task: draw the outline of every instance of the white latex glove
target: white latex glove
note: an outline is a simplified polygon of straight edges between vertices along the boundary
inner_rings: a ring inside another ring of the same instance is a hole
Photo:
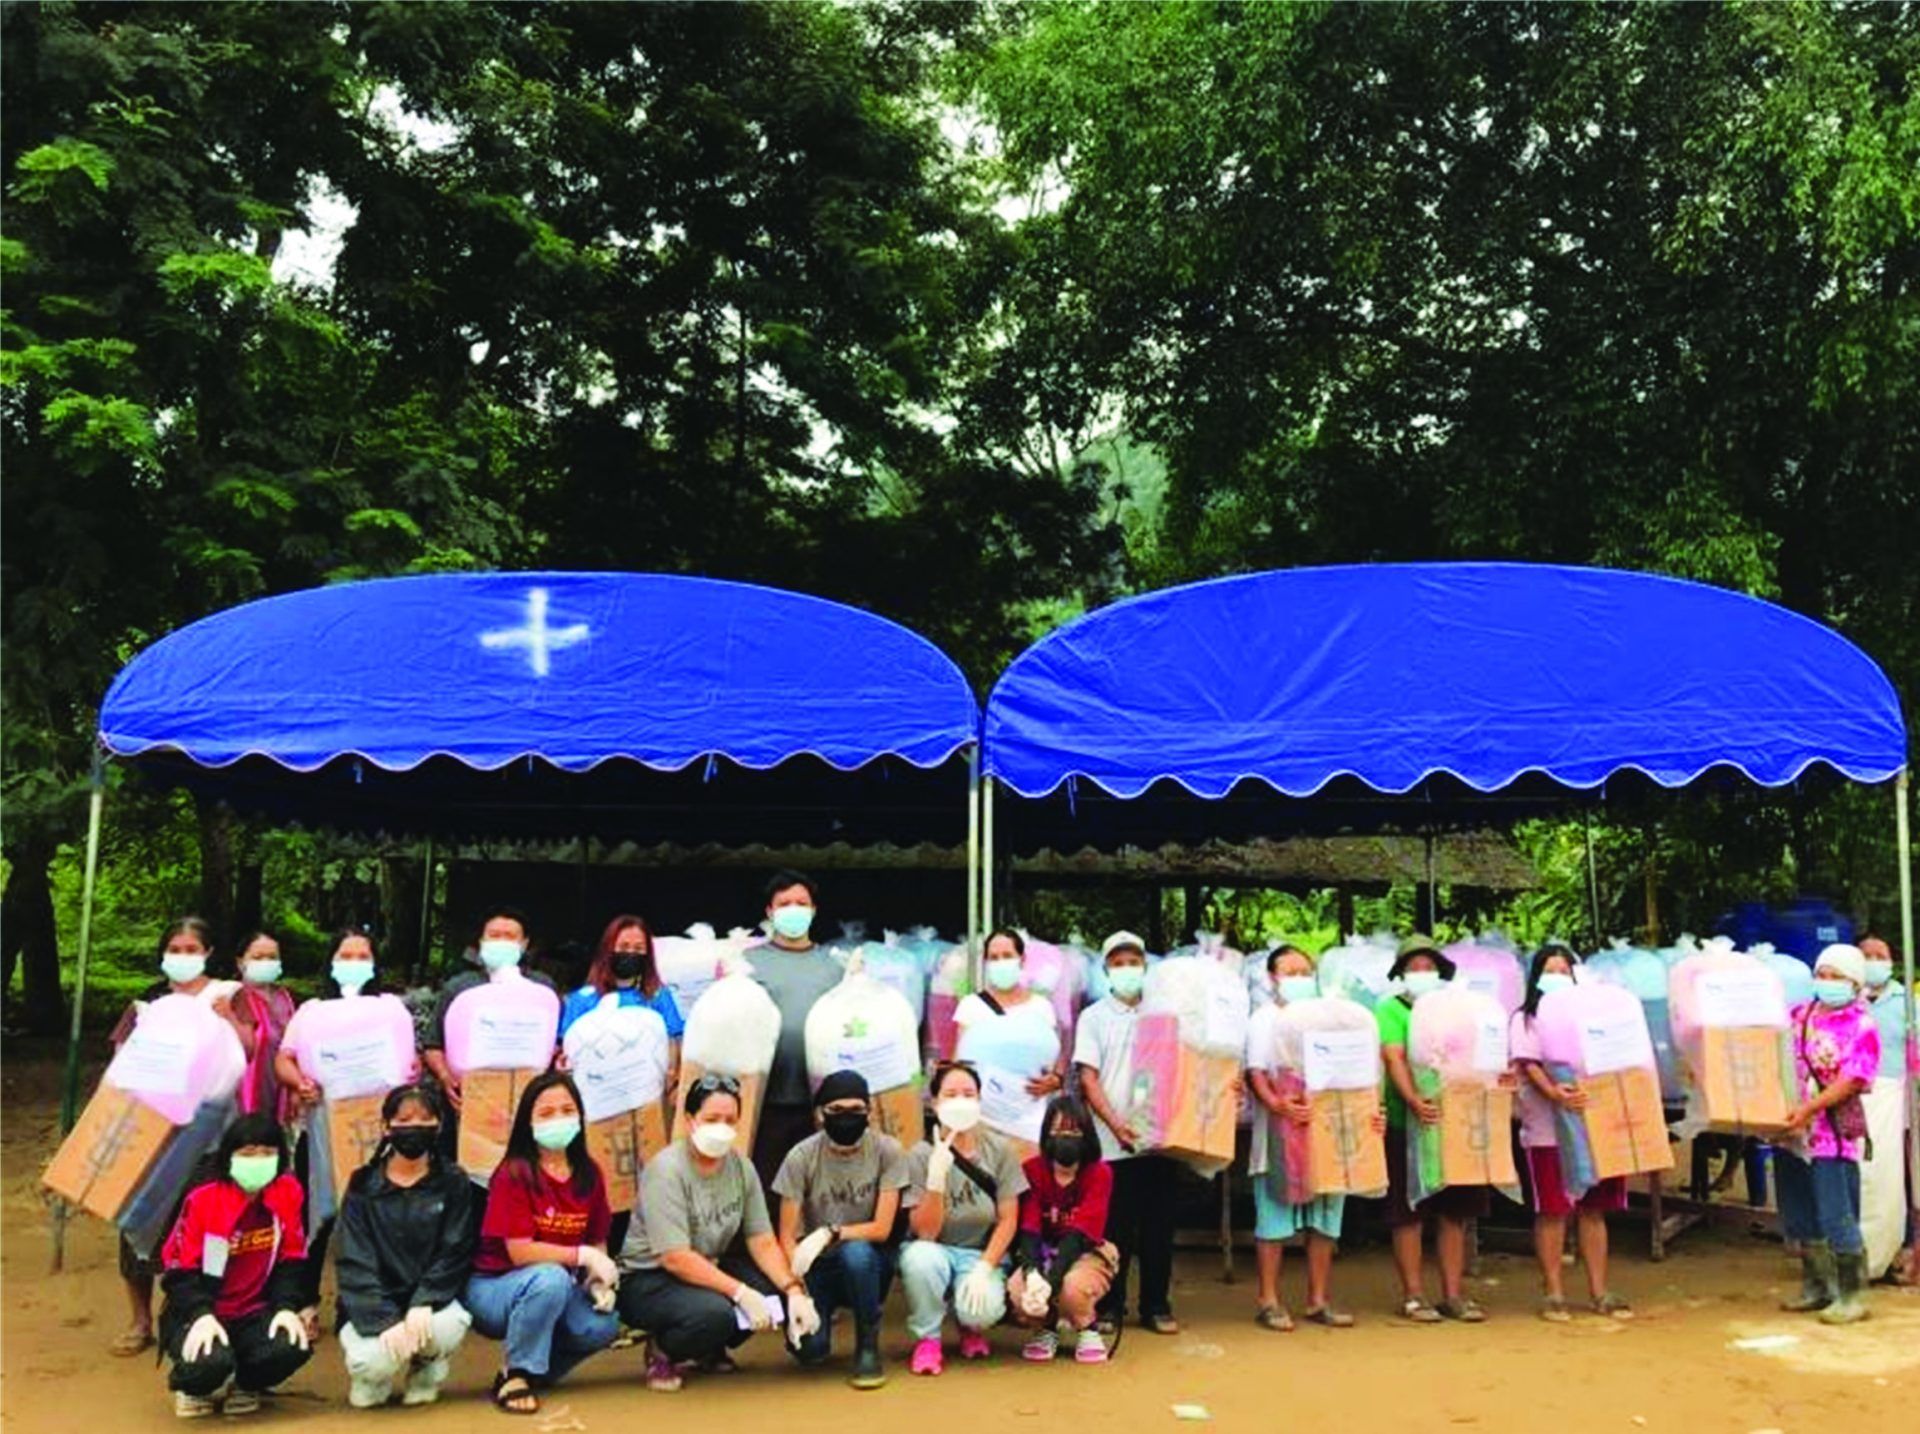
[[[430,1351],[433,1347],[432,1326],[432,1309],[427,1306],[414,1306],[408,1310],[404,1318],[405,1327],[412,1337],[415,1353]]]
[[[936,1131],[932,1144],[927,1167],[926,1192],[944,1195],[948,1179],[953,1167],[953,1154],[949,1138],[944,1131]]]
[[[821,1320],[815,1304],[810,1295],[803,1291],[790,1292],[787,1301],[787,1334],[789,1341],[797,1347],[803,1338],[817,1332],[821,1327]]]
[[[1037,1318],[1044,1316],[1050,1304],[1052,1292],[1050,1284],[1038,1271],[1029,1271],[1023,1281],[1021,1304],[1022,1311],[1029,1316]]]
[[[197,1318],[189,1328],[183,1340],[181,1356],[183,1361],[189,1363],[195,1362],[208,1355],[216,1344],[230,1344],[229,1338],[223,1326],[214,1314],[208,1313]]]
[[[275,1313],[268,1326],[269,1338],[283,1335],[298,1348],[304,1350],[311,1349],[310,1340],[305,1326],[298,1313],[284,1309]]]
[[[576,1252],[576,1264],[587,1276],[589,1281],[615,1288],[619,1282],[619,1270],[613,1259],[600,1247],[581,1245]]]
[[[763,1294],[743,1281],[733,1293],[732,1300],[746,1318],[751,1331],[757,1333],[764,1332],[772,1327],[775,1321],[772,1308]]]
[[[832,1244],[832,1232],[830,1227],[822,1227],[813,1231],[797,1243],[791,1263],[792,1272],[797,1278],[804,1279],[816,1260]]]
[[[418,1349],[418,1344],[413,1331],[404,1318],[379,1332],[378,1341],[384,1351],[395,1364],[404,1367],[411,1362]]]
[[[963,1325],[979,1328],[985,1325],[994,1306],[994,1270],[983,1261],[975,1265],[960,1282],[954,1293],[953,1302],[955,1313]]]
[[[589,1280],[587,1291],[591,1303],[596,1311],[603,1314],[612,1312],[616,1304],[616,1297],[614,1288]]]

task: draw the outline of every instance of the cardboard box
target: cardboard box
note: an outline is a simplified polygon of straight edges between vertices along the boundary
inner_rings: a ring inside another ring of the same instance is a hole
[[[326,1121],[336,1203],[342,1199],[351,1176],[370,1160],[383,1135],[381,1112],[384,1096],[368,1095],[327,1101]]]
[[[1233,1087],[1240,1074],[1240,1058],[1230,1055],[1203,1055],[1179,1043],[1177,1018],[1168,1013],[1150,1013],[1136,1018],[1133,1095],[1130,1117],[1153,1150],[1191,1161],[1204,1170],[1221,1168],[1234,1160],[1239,1102]]]
[[[1793,1099],[1792,1055],[1787,1031],[1770,1027],[1705,1028],[1702,1032],[1702,1070],[1696,1074],[1708,1123],[1718,1128],[1739,1133],[1778,1131],[1784,1127]]]
[[[924,1083],[917,1079],[910,1084],[879,1093],[873,1097],[873,1128],[898,1140],[905,1149],[911,1149],[925,1138]]]
[[[471,1175],[483,1182],[489,1179],[503,1157],[517,1107],[527,1083],[543,1072],[529,1068],[512,1070],[476,1070],[465,1073],[461,1082],[462,1103],[459,1118],[457,1157],[459,1164]]]
[[[738,1078],[741,1088],[741,1117],[736,1129],[735,1149],[750,1160],[762,1099],[765,1075],[756,1074]],[[675,1092],[673,1138],[681,1138],[688,1133],[689,1122],[685,1114],[685,1097],[692,1084],[704,1073],[703,1068],[694,1062],[683,1060],[679,1084]]]
[[[43,1183],[50,1191],[78,1207],[107,1220],[116,1219],[175,1131],[171,1121],[130,1093],[102,1081],[43,1174]]]
[[[1378,1089],[1314,1092],[1309,1098],[1312,1110],[1307,1147],[1308,1181],[1312,1196],[1349,1195],[1379,1196],[1387,1189],[1387,1174],[1384,1135],[1375,1128],[1375,1119],[1382,1108]]]
[[[1443,1186],[1516,1186],[1518,1182],[1511,1137],[1512,1092],[1501,1086],[1460,1081],[1443,1087],[1440,1098],[1439,1146]]]
[[[640,1172],[668,1143],[665,1113],[659,1102],[649,1102],[635,1109],[586,1124],[585,1131],[589,1153],[599,1166],[605,1181],[609,1205],[615,1213],[637,1207]]]
[[[1657,1071],[1637,1068],[1583,1077],[1580,1083],[1589,1098],[1582,1117],[1597,1179],[1643,1174],[1672,1168],[1674,1161],[1666,1127]]]

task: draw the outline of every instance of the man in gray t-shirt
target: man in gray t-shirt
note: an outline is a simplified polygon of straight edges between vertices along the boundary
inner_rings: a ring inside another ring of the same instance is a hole
[[[786,1154],[813,1131],[805,1048],[805,1022],[815,1002],[843,978],[843,968],[810,937],[817,904],[817,889],[809,877],[784,870],[768,881],[765,922],[770,933],[769,941],[744,953],[754,978],[767,991],[780,1011],[781,1028],[773,1064],[766,1081],[753,1145],[753,1160],[763,1182],[771,1184]]]
[[[796,1203],[801,1225],[805,1231],[862,1224],[873,1220],[881,1191],[902,1191],[909,1181],[906,1152],[894,1137],[869,1130],[854,1147],[835,1147],[824,1132],[810,1136],[788,1153],[771,1187],[774,1194]]]

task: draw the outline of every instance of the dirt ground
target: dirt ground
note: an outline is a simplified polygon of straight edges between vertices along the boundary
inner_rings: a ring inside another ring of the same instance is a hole
[[[881,1392],[855,1393],[837,1375],[800,1373],[770,1341],[750,1342],[741,1376],[692,1382],[680,1396],[651,1395],[641,1387],[638,1349],[592,1359],[524,1427],[547,1434],[570,1430],[605,1434],[660,1416],[685,1429],[777,1429],[780,1434],[899,1428],[908,1420],[936,1429],[1098,1428],[1101,1434],[1172,1431],[1185,1422],[1174,1406],[1198,1406],[1215,1427],[1411,1434],[1429,1430],[1671,1431],[1682,1434],[1911,1429],[1920,1388],[1920,1292],[1876,1289],[1871,1322],[1840,1332],[1772,1308],[1793,1277],[1777,1246],[1732,1228],[1689,1231],[1658,1266],[1645,1259],[1645,1226],[1626,1220],[1616,1234],[1615,1287],[1636,1303],[1640,1317],[1626,1326],[1587,1317],[1556,1327],[1532,1316],[1536,1284],[1530,1261],[1517,1254],[1486,1253],[1474,1289],[1493,1317],[1485,1326],[1408,1327],[1392,1319],[1390,1262],[1380,1244],[1350,1252],[1336,1269],[1336,1296],[1360,1316],[1356,1329],[1274,1335],[1253,1326],[1250,1255],[1237,1259],[1238,1282],[1223,1284],[1218,1253],[1182,1255],[1174,1298],[1185,1331],[1167,1338],[1130,1330],[1115,1361],[1103,1368],[1023,1366],[1011,1331],[998,1334],[992,1363],[949,1367],[939,1380],[909,1379],[902,1368],[906,1339],[896,1312],[886,1348],[894,1376]],[[177,1427],[152,1358],[112,1359],[103,1351],[125,1322],[110,1229],[84,1216],[69,1227],[66,1271],[49,1274],[50,1224],[37,1176],[55,1141],[55,1066],[14,1047],[0,1071],[0,1322],[0,1421],[10,1431],[160,1430]],[[462,1351],[446,1398],[434,1409],[366,1415],[347,1410],[338,1347],[330,1338],[257,1422],[323,1434],[400,1423],[418,1434],[507,1427],[482,1396],[498,1346],[474,1337]],[[1298,1304],[1300,1268],[1288,1269],[1288,1296]]]

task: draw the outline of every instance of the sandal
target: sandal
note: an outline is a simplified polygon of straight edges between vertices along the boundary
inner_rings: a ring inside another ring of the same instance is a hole
[[[1291,1332],[1295,1328],[1293,1320],[1284,1306],[1277,1305],[1261,1306],[1255,1316],[1255,1323],[1265,1329],[1276,1332]]]
[[[1634,1312],[1629,1302],[1610,1292],[1592,1300],[1590,1307],[1594,1314],[1618,1320],[1631,1320],[1634,1316]]]
[[[108,1347],[110,1355],[123,1358],[138,1355],[155,1344],[155,1339],[151,1330],[128,1329],[115,1338]]]
[[[1565,1323],[1570,1321],[1572,1317],[1567,1301],[1563,1296],[1544,1296],[1540,1302],[1539,1315],[1542,1320],[1555,1323]]]
[[[497,1409],[512,1414],[526,1416],[538,1413],[540,1402],[529,1380],[519,1373],[504,1372],[495,1376],[492,1389],[492,1399]]]
[[[1308,1322],[1330,1328],[1349,1328],[1355,1324],[1354,1316],[1347,1312],[1336,1309],[1330,1306],[1320,1306],[1306,1311],[1302,1317]]]
[[[1443,1318],[1455,1320],[1465,1323],[1478,1323],[1486,1321],[1486,1313],[1471,1297],[1463,1297],[1458,1300],[1442,1300],[1435,1308]]]
[[[1418,1324],[1433,1324],[1441,1321],[1442,1315],[1436,1308],[1420,1297],[1407,1297],[1398,1311],[1401,1319]]]
[[[1159,1335],[1174,1335],[1180,1333],[1181,1325],[1170,1313],[1163,1312],[1141,1317],[1141,1325],[1149,1331]]]

